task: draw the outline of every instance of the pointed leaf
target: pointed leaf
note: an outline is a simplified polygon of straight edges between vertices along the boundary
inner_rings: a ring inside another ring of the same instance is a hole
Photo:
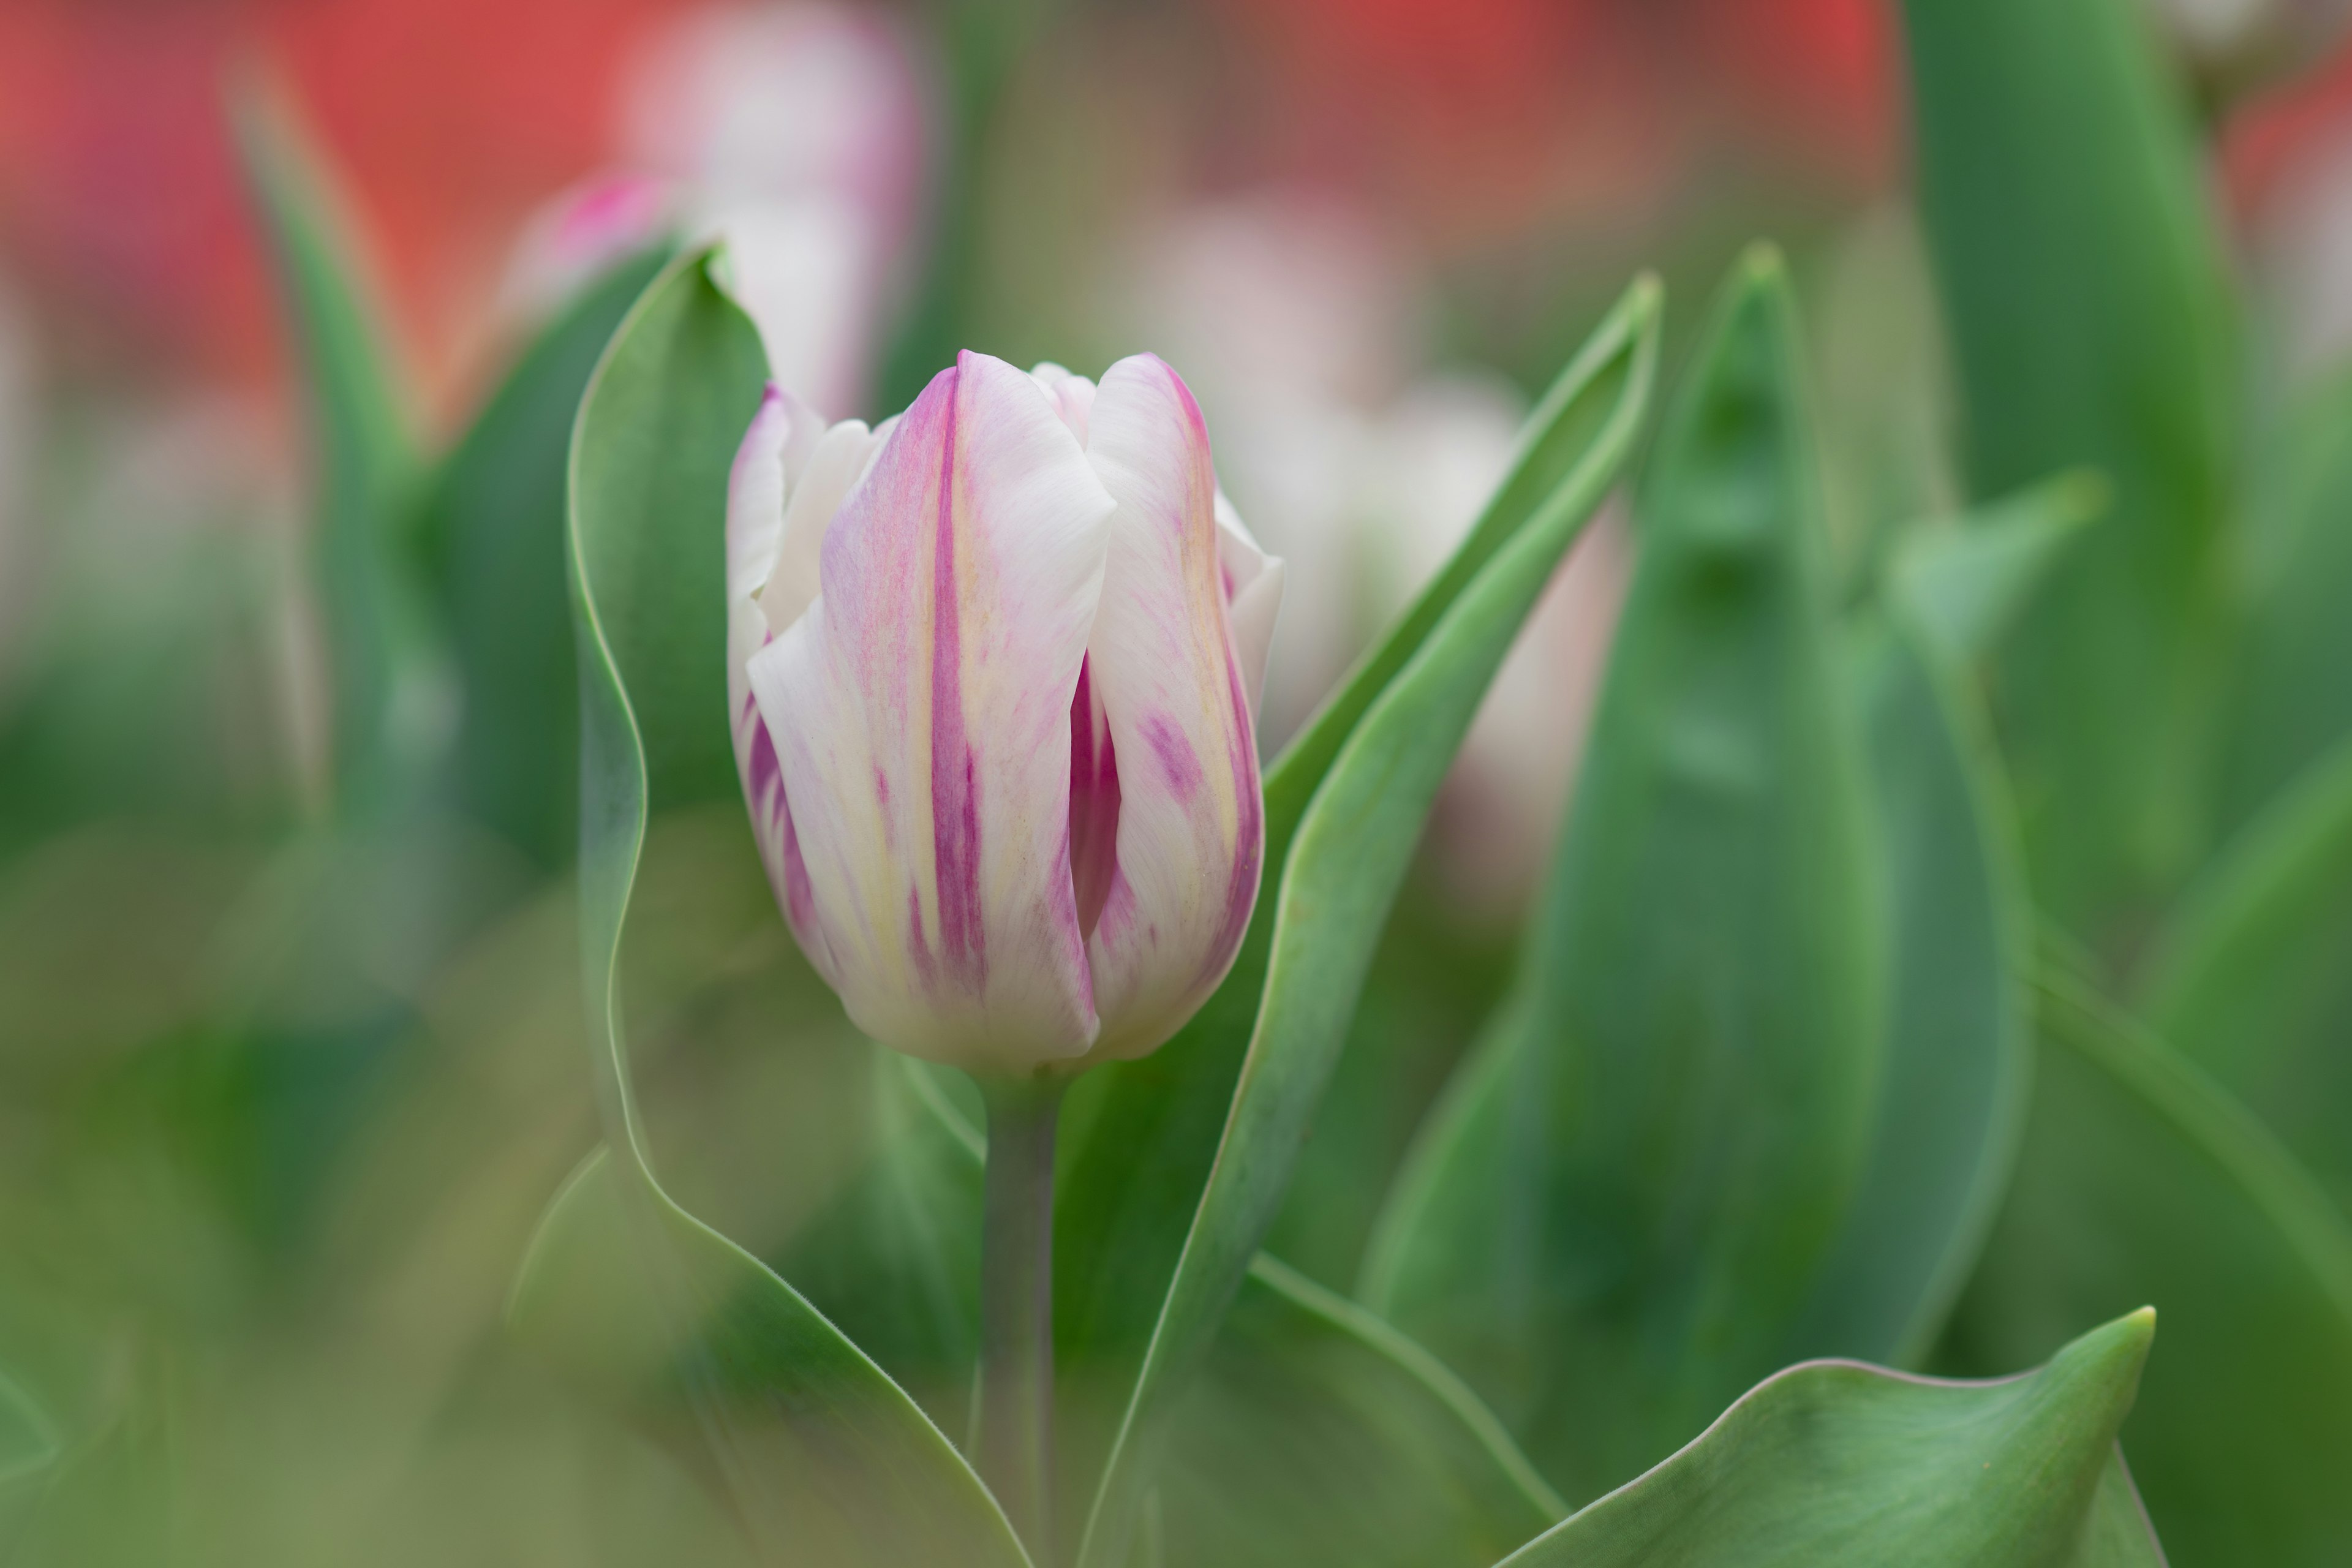
[[[2164,1321],[2168,1352],[2152,1366],[2123,1438],[2159,1532],[2179,1565],[2259,1563],[2283,1568],[2339,1563],[2352,1536],[2352,1498],[2340,1484],[2344,1455],[2352,1452],[2352,1238],[2342,1219],[2263,1129],[2179,1058],[2134,1030],[2072,981],[2052,980],[2038,999],[2040,1051],[2032,1106],[2012,1186],[1949,1332],[1948,1356],[1963,1372],[2018,1364],[2133,1300],[2153,1303]]]
[[[1890,567],[1891,584],[1937,650],[1956,665],[1966,667],[1989,655],[2087,526],[2105,511],[2111,492],[2105,479],[2094,472],[2080,471],[2062,476],[1943,525],[1918,527],[1902,542]]]
[[[1140,1363],[1124,1400],[1082,1540],[1080,1563],[1097,1568],[1124,1562],[1152,1471],[1165,1412],[1194,1371],[1277,1209],[1300,1139],[1349,1021],[1359,990],[1431,803],[1485,689],[1560,558],[1604,496],[1641,426],[1654,359],[1658,291],[1647,279],[1636,284],[1580,353],[1537,419],[1524,458],[1465,547],[1398,629],[1276,764],[1267,783],[1269,887],[1232,976],[1204,1011],[1206,1032],[1173,1042],[1113,1090],[1090,1129],[1095,1159],[1135,1164],[1152,1196],[1135,1236],[1096,1227],[1121,1217],[1081,1179],[1068,1189],[1088,1209],[1072,1228],[1084,1241],[1058,1266],[1063,1279],[1088,1285],[1105,1269],[1126,1285],[1167,1279]],[[1180,1080],[1185,1117],[1202,1115],[1207,1089],[1232,1083],[1221,1133],[1208,1140],[1140,1146],[1116,1141],[1135,1113],[1134,1094]],[[1092,1377],[1125,1346],[1103,1336],[1099,1305],[1083,1300],[1076,1323]],[[1217,1058],[1234,1047],[1230,1028],[1263,984],[1236,1079],[1225,1079]],[[1172,1219],[1183,1239],[1170,1277],[1160,1262]]]
[[[2184,870],[2196,847],[2195,805],[2227,573],[2220,554],[2231,484],[2235,353],[2228,281],[2180,93],[2164,76],[2147,18],[2130,0],[1906,0],[1920,202],[1957,359],[1970,495],[1989,499],[2074,465],[2097,466],[2116,485],[2116,516],[2072,553],[2004,658],[2001,708],[2011,728],[2036,889],[2056,915],[2087,933]]]
[[[778,1563],[1026,1564],[1027,1558],[977,1477],[909,1397],[780,1277],[677,1205],[654,1175],[633,1096],[616,978],[649,816],[735,789],[725,694],[722,525],[727,470],[764,384],[764,362],[754,329],[712,283],[702,253],[673,262],[632,310],[590,383],[571,449],[569,549],[581,673],[583,828],[580,900],[599,1100],[615,1157],[574,1180],[517,1290],[519,1325],[592,1349],[612,1307],[565,1283],[600,1271],[553,1266],[622,1244],[643,1304],[619,1314],[614,1353],[623,1368],[656,1367],[677,1404],[698,1420],[711,1462],[763,1553]]]
[[[1758,1385],[1687,1447],[1505,1561],[1504,1568],[1762,1568],[1832,1563],[1906,1564],[1906,1568],[1964,1568],[1995,1563],[2042,1568],[2162,1568],[2164,1556],[2137,1508],[2115,1445],[2153,1337],[2154,1314],[2144,1310],[2084,1335],[2032,1374],[1979,1384],[1927,1381],[1852,1363],[1818,1363],[1791,1368]]]
[[[400,385],[387,351],[383,307],[362,263],[349,205],[280,89],[254,79],[233,94],[232,118],[246,174],[259,211],[304,382],[318,513],[313,547],[331,679],[333,758],[338,798],[373,810],[409,783],[419,761],[429,658],[421,595],[405,540],[416,460]]]
[[[1421,1222],[1385,1226],[1371,1302],[1454,1366],[1495,1406],[1549,1479],[1575,1497],[1597,1495],[1668,1454],[1785,1354],[1868,1155],[1882,1033],[1883,927],[1865,831],[1860,742],[1832,637],[1811,437],[1794,384],[1798,337],[1779,259],[1759,250],[1737,269],[1659,438],[1639,508],[1641,549],[1564,839],[1525,960],[1525,1029],[1498,1085],[1499,1110],[1459,1113],[1481,1136],[1452,1139],[1454,1163],[1415,1162],[1415,1179],[1449,1191],[1401,1190],[1391,1200]]]

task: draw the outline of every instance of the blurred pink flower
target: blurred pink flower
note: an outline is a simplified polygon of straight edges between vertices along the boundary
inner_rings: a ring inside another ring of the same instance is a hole
[[[729,247],[725,280],[761,330],[774,378],[817,410],[835,418],[862,406],[884,318],[907,283],[908,250],[919,224],[932,128],[929,80],[906,37],[877,16],[813,0],[779,5],[715,6],[688,13],[651,37],[618,89],[615,140],[619,163],[557,197],[531,224],[511,266],[509,300],[536,310],[667,230],[692,243],[719,237]]]

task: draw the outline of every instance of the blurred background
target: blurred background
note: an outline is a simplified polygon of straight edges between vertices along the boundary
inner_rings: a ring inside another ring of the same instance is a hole
[[[528,345],[660,235],[763,234],[765,264],[736,279],[781,375],[833,416],[890,413],[961,345],[1089,373],[1149,346],[1199,392],[1228,494],[1292,574],[1262,720],[1269,755],[1468,528],[1529,404],[1635,268],[1664,271],[1686,331],[1712,279],[1759,232],[1789,248],[1806,308],[1832,527],[1851,570],[1878,527],[1954,504],[1944,350],[1907,194],[1897,16],[1884,0],[1040,0],[989,7],[600,0],[0,0],[0,1371],[26,1397],[25,1431],[73,1454],[84,1506],[29,1522],[10,1516],[0,1447],[0,1539],[41,1562],[570,1563],[739,1560],[726,1517],[667,1458],[583,1411],[503,1342],[499,1310],[537,1214],[597,1133],[582,1042],[562,810],[476,778],[398,814],[346,810],[313,534],[323,505],[289,338],[227,109],[232,83],[310,132],[385,307],[380,328],[415,451],[437,454],[467,429]],[[1316,1138],[1397,1153],[1491,1004],[1561,809],[1632,546],[1608,519],[1571,555],[1496,688],[1449,785],[1349,1047],[1349,1071],[1388,1088],[1338,1105]],[[862,1047],[795,956],[730,819],[667,823],[639,996],[681,1018],[641,1064],[656,1142],[687,1205],[756,1248],[784,1246],[838,1163],[807,1059],[861,1094]],[[2258,355],[2283,389],[2310,384],[2352,349],[2352,61],[2331,6],[2287,0],[2147,0],[2195,92]],[[1310,1148],[1282,1255],[1344,1288],[1381,1194],[1347,1187]],[[450,680],[421,678],[391,699],[418,756],[479,722]],[[511,742],[563,774],[566,712]],[[557,588],[491,576],[486,615]],[[777,1032],[813,1041],[787,1082]]]

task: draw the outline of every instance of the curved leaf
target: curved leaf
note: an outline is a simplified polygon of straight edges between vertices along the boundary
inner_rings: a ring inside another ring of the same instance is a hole
[[[1833,648],[1811,438],[1794,383],[1798,338],[1779,258],[1758,250],[1735,273],[1660,437],[1639,510],[1641,550],[1560,852],[1523,967],[1525,1028],[1493,1089],[1501,1109],[1456,1112],[1452,1162],[1416,1161],[1417,1178],[1441,1191],[1401,1190],[1394,1201],[1422,1222],[1386,1226],[1372,1303],[1470,1379],[1556,1485],[1587,1498],[1634,1475],[1685,1440],[1743,1389],[1781,1363],[1868,1155],[1883,1029],[1876,874],[1865,833],[1860,744]]]
[[[2095,472],[2075,470],[1941,525],[1922,525],[1903,541],[1890,564],[1890,584],[1929,642],[1945,658],[1965,667],[1991,653],[2053,570],[2110,503],[2110,486]]]
[[[1994,1563],[2027,1568],[2161,1568],[2165,1559],[2136,1502],[2115,1445],[2153,1337],[2155,1313],[2143,1310],[2084,1335],[2032,1374],[1977,1384],[1927,1381],[1851,1363],[1819,1363],[1790,1368],[1757,1386],[1673,1458],[1593,1504],[1505,1562],[1505,1568],[1758,1568],[1832,1563],[1906,1564],[1906,1568],[1966,1568]]]
[[[2055,913],[2088,935],[2184,870],[2196,848],[2198,791],[2220,647],[2235,405],[2232,301],[2183,105],[2131,0],[1905,0],[1920,201],[1957,359],[1970,494],[1997,497],[2072,465],[2096,465],[2115,483],[2116,517],[2072,552],[2004,658],[2001,690],[2037,893]]]
[[[772,1560],[797,1564],[1025,1564],[1028,1560],[978,1478],[908,1396],[781,1278],[675,1204],[654,1176],[632,1093],[617,977],[629,904],[650,815],[736,789],[725,703],[721,524],[728,467],[765,380],[756,332],[711,282],[700,253],[672,263],[634,309],[599,365],[580,412],[571,454],[569,548],[581,677],[583,769],[582,922],[599,1096],[615,1159],[584,1169],[552,1212],[517,1292],[517,1324],[538,1336],[595,1345],[613,1303],[589,1298],[557,1264],[624,1246],[637,1300],[614,1339],[614,1364],[656,1373],[678,1408],[691,1410],[751,1533]]]
[[[2352,1544],[2352,1497],[2341,1485],[2344,1456],[2352,1452],[2352,1232],[2263,1129],[2168,1050],[2138,1035],[2074,983],[2051,981],[2039,997],[2040,1055],[2032,1111],[2011,1189],[1953,1322],[1947,1353],[1961,1371],[2018,1364],[2135,1300],[2163,1313],[2168,1351],[2151,1368],[2124,1437],[2158,1530],[2180,1568],[2256,1563],[2283,1568],[2342,1562]]]
[[[263,79],[240,82],[231,115],[246,174],[260,214],[305,382],[318,511],[313,547],[332,684],[332,756],[339,800],[368,811],[382,808],[415,780],[430,677],[425,618],[404,536],[417,462],[399,384],[384,344],[382,307],[362,268],[351,213],[283,93]]]
[[[423,503],[420,544],[456,661],[462,700],[454,762],[458,799],[467,810],[550,871],[569,864],[577,844],[579,707],[564,569],[565,481],[572,423],[589,378],[622,319],[667,259],[667,251],[651,251],[619,264],[591,286],[528,347],[432,477]]]
[[[58,1436],[47,1418],[28,1394],[5,1375],[0,1375],[0,1556],[12,1552],[16,1542],[54,1476],[61,1450]]]
[[[1083,1538],[1079,1562],[1095,1568],[1123,1563],[1150,1479],[1165,1412],[1202,1357],[1277,1208],[1307,1120],[1328,1077],[1391,901],[1411,861],[1423,819],[1484,690],[1557,563],[1608,489],[1642,423],[1654,360],[1658,290],[1645,279],[1631,290],[1560,379],[1513,472],[1468,542],[1383,646],[1276,764],[1266,784],[1270,882],[1234,972],[1204,1012],[1206,1031],[1161,1049],[1159,1082],[1181,1082],[1184,1115],[1199,1116],[1206,1090],[1227,1082],[1213,1062],[1263,982],[1221,1132],[1210,1143],[1121,1147],[1122,1107],[1116,1101],[1095,1115],[1087,1156],[1132,1163],[1151,1191],[1145,1232],[1107,1248],[1099,1228],[1056,1271],[1084,1288],[1099,1269],[1114,1269],[1124,1287],[1166,1279],[1140,1363],[1125,1398]],[[1174,1220],[1182,1237],[1171,1275],[1135,1271],[1154,1267]],[[1068,1189],[1098,1226],[1107,1211],[1083,1176]],[[1113,1088],[1131,1099],[1155,1080],[1137,1073]],[[1081,1376],[1100,1376],[1102,1341],[1076,1342],[1097,1357]],[[1097,1332],[1102,1320],[1089,1302],[1076,1327]]]

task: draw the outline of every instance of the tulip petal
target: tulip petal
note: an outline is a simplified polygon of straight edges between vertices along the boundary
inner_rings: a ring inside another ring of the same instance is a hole
[[[1029,373],[1051,399],[1058,416],[1084,447],[1088,437],[1087,422],[1096,390],[1094,383],[1053,362],[1041,362]]]
[[[788,458],[788,499],[783,508],[781,542],[759,603],[771,630],[781,633],[802,616],[819,593],[823,536],[848,491],[866,468],[877,443],[863,421],[848,420],[826,428],[804,458]]]
[[[1264,552],[1220,489],[1214,500],[1220,560],[1244,687],[1253,717],[1258,712],[1263,694],[1267,661],[1284,588],[1284,562]]]
[[[954,1065],[1014,1072],[1085,1053],[1098,1029],[1069,864],[1070,709],[1102,584],[1111,500],[1034,381],[1002,361],[965,353],[902,416],[845,499],[823,541],[820,596],[749,664],[751,683],[778,755],[832,980],[854,1021],[884,1044]]]
[[[786,803],[776,753],[749,687],[748,663],[772,638],[761,591],[789,549],[785,500],[789,468],[818,448],[823,421],[790,395],[771,384],[738,452],[730,475],[727,520],[729,688],[734,752],[758,846],[777,902],[810,959],[830,979],[835,972],[814,918],[813,900]]]
[[[1090,679],[1099,689],[1118,770],[1117,868],[1088,951],[1103,1030],[1097,1057],[1137,1057],[1157,1047],[1204,1000],[1231,965],[1255,902],[1263,852],[1262,802],[1246,686],[1229,617],[1216,511],[1216,485],[1205,426],[1189,389],[1166,363],[1147,353],[1120,361],[1102,378],[1092,403],[1087,456],[1116,501],[1099,613],[1087,650]]]

